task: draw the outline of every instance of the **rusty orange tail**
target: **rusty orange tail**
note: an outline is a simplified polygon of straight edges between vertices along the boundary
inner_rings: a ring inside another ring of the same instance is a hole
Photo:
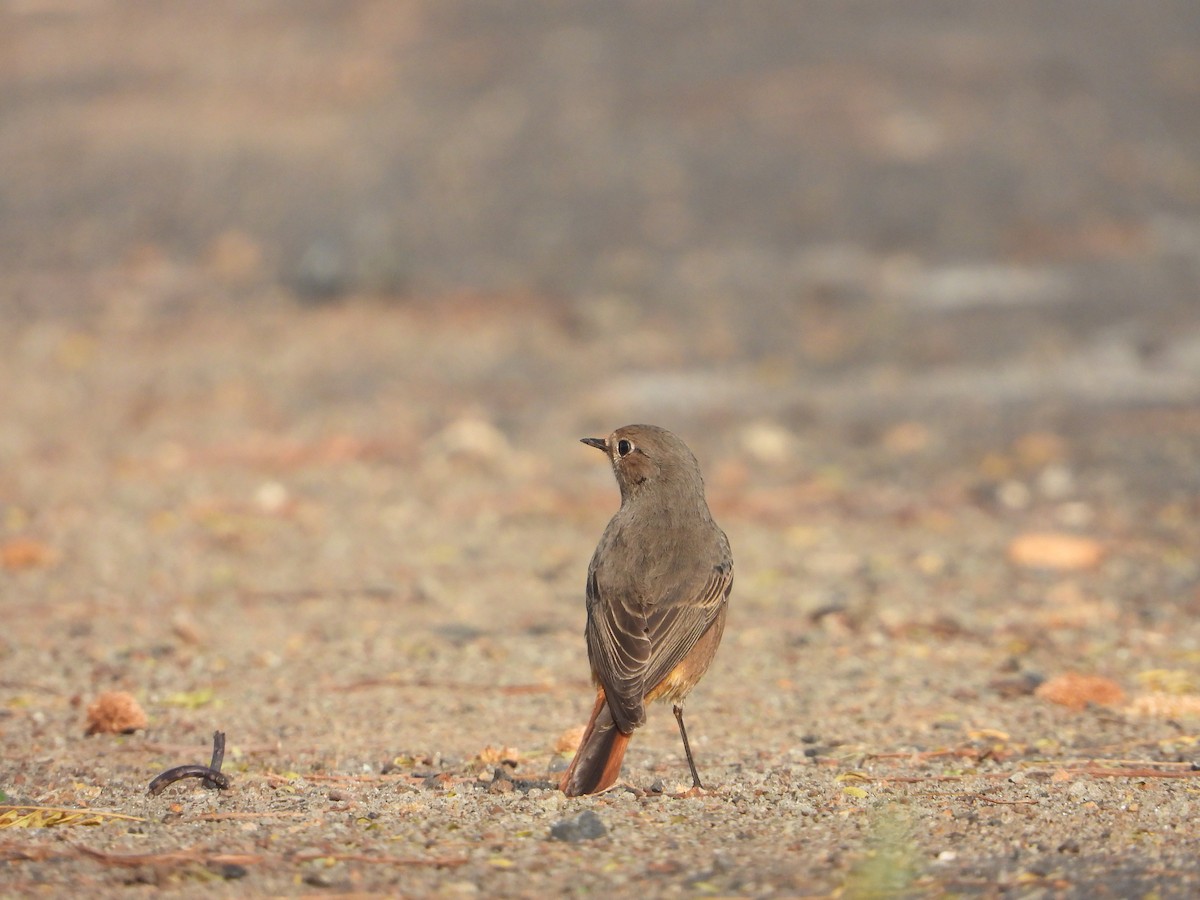
[[[560,785],[562,791],[569,797],[597,793],[613,785],[619,776],[624,755],[631,736],[620,731],[611,716],[603,688],[598,693],[593,711],[578,750]]]

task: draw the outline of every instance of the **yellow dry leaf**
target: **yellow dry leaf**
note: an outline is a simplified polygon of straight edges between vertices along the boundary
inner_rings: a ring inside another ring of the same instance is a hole
[[[138,817],[96,810],[29,806],[0,805],[0,828],[44,828],[66,826],[90,826],[103,824],[108,821],[145,821]]]
[[[835,782],[842,783],[856,781],[868,782],[872,780],[870,777],[863,773],[856,771],[848,771],[835,776]]]
[[[213,703],[215,699],[215,692],[210,688],[203,688],[190,692],[177,692],[169,695],[161,701],[166,705],[181,707],[189,709],[197,709]]]
[[[981,728],[968,731],[967,735],[970,740],[989,740],[1006,741],[1010,740],[1010,735],[1007,733],[998,729],[986,728]]]

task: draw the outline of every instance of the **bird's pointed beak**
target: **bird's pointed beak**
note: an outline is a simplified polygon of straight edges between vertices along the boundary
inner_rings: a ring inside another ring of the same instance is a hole
[[[608,447],[606,438],[600,438],[588,437],[580,439],[582,443],[600,450],[607,452]]]

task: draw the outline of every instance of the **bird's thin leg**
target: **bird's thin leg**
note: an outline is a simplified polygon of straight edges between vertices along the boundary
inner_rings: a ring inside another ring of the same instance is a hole
[[[683,707],[676,703],[673,707],[673,711],[678,724],[687,760],[693,779],[693,788],[703,789],[692,754],[684,723],[683,714]]]

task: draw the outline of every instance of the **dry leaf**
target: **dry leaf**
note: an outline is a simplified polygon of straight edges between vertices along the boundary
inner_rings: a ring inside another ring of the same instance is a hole
[[[145,821],[139,817],[88,809],[70,809],[50,807],[0,805],[0,828],[43,828],[76,825],[98,825],[108,821]]]
[[[989,740],[993,740],[1005,742],[1012,740],[1010,734],[999,729],[987,728],[980,728],[967,731],[968,739],[974,741]]]
[[[87,720],[86,735],[101,733],[131,733],[137,730],[146,728],[148,723],[146,715],[135,698],[127,692],[103,692],[87,709]]]
[[[29,569],[49,566],[56,561],[57,555],[51,546],[41,541],[26,537],[19,537],[10,540],[0,546],[0,565],[9,570]]]
[[[858,771],[848,771],[839,774],[834,778],[835,782],[842,783],[856,781],[870,782],[872,780],[870,776]]]
[[[1076,710],[1083,710],[1089,704],[1112,706],[1122,703],[1125,698],[1124,692],[1118,684],[1112,680],[1101,676],[1092,676],[1069,672],[1054,677],[1041,684],[1034,692],[1036,697]]]
[[[217,702],[214,690],[210,687],[205,687],[189,692],[174,692],[161,700],[165,705],[176,706],[188,709],[197,709]]]
[[[1009,559],[1016,565],[1027,568],[1059,570],[1078,570],[1094,567],[1103,556],[1103,546],[1097,541],[1090,538],[1059,532],[1037,532],[1020,535],[1011,542],[1008,548]]]

